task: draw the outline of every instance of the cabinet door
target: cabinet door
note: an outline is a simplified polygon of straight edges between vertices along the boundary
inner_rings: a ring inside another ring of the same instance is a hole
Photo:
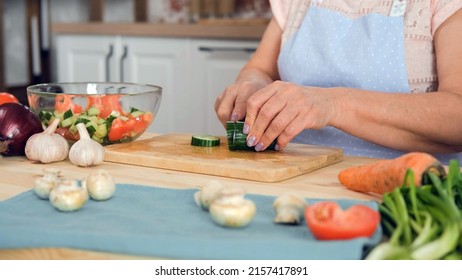
[[[157,85],[162,87],[162,97],[160,107],[157,115],[149,130],[157,133],[190,132],[194,131],[194,103],[199,102],[191,93],[190,86],[188,43],[189,45],[189,39],[181,38],[123,37],[121,44],[122,55],[119,61],[121,72],[119,79],[124,82],[128,82]]]
[[[192,66],[195,70],[192,74],[194,91],[198,94],[204,95],[205,100],[203,105],[205,118],[204,121],[205,126],[203,133],[218,135],[225,135],[226,133],[224,128],[217,118],[214,108],[215,99],[223,92],[226,87],[234,82],[238,74],[247,61],[248,61],[258,45],[258,41],[204,40],[194,40],[192,46]]]
[[[56,59],[56,78],[58,82],[100,82],[111,81],[116,73],[113,71],[119,71],[115,68],[114,59],[117,55],[117,48],[115,38],[110,36],[72,35],[59,35],[55,37]]]

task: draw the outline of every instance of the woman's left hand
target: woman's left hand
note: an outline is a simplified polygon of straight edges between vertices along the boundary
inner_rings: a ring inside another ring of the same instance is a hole
[[[248,99],[246,116],[245,121],[244,133],[248,134],[247,141],[247,146],[255,146],[255,151],[262,151],[266,149],[274,139],[278,138],[275,150],[281,150],[298,134],[305,129],[320,129],[330,124],[335,114],[334,104],[334,100],[328,89],[300,86],[287,82],[277,81],[258,91]]]

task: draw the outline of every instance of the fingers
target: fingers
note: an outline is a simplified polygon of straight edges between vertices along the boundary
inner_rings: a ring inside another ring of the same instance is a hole
[[[292,138],[304,129],[304,115],[306,111],[303,94],[301,94],[298,88],[284,83],[276,83],[258,92],[248,100],[247,109],[247,115],[245,121],[244,133],[248,134],[247,141],[247,146],[254,146],[256,151],[262,151],[268,147],[277,137],[278,140],[275,150],[282,150]]]
[[[255,151],[262,151],[279,135],[284,127],[291,121],[278,113],[283,111],[286,106],[286,101],[282,98],[274,97],[276,91],[270,90],[254,96],[257,97],[249,99],[247,113],[244,130],[244,133],[249,133],[247,139],[247,146],[255,146]],[[253,112],[258,111],[257,115]],[[256,120],[252,121],[253,117]],[[251,131],[247,131],[250,129],[251,127]]]
[[[234,120],[239,116],[233,115],[233,111],[235,108],[235,103],[237,96],[237,90],[230,86],[224,92],[219,95],[215,102],[214,107],[216,113],[218,118],[223,125],[225,126],[226,122],[230,120]]]
[[[234,121],[243,120],[246,114],[246,110],[247,102],[248,98],[256,91],[255,87],[249,84],[244,83],[240,84],[235,84],[228,86],[224,92],[220,94],[215,103],[214,108],[217,116],[224,126],[228,120]]]

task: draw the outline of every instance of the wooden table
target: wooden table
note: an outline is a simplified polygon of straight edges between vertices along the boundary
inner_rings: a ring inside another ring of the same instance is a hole
[[[373,200],[378,198],[370,195],[349,191],[338,182],[337,175],[340,170],[350,166],[373,162],[374,159],[354,157],[345,157],[342,162],[314,171],[310,173],[280,182],[274,183],[267,183],[220,177],[160,169],[104,162],[100,165],[92,168],[107,169],[113,176],[117,183],[125,183],[158,186],[176,188],[189,188],[202,185],[210,179],[220,179],[230,186],[239,186],[244,187],[248,193],[278,195],[291,190],[295,191],[306,197],[331,199],[336,198],[347,198],[363,200]],[[63,177],[85,178],[91,169],[74,166],[68,160],[45,165],[31,162],[26,157],[2,157],[0,161],[0,201],[8,199],[33,188],[35,179],[43,175],[42,170],[46,167],[52,167],[59,168]],[[141,256],[135,256],[119,255],[111,253],[85,251],[63,248],[25,248],[10,250],[0,250],[0,259],[123,259],[144,258]]]

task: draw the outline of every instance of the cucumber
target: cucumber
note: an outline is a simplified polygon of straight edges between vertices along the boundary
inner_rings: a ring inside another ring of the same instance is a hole
[[[243,133],[244,121],[228,121],[226,124],[227,137],[228,143],[228,148],[230,151],[243,150],[250,150],[255,151],[255,148],[247,146],[247,135]],[[274,150],[277,140],[276,138],[265,150]]]
[[[51,112],[42,110],[39,114],[39,118],[40,118],[42,122],[47,123],[49,123],[54,116]]]
[[[206,147],[212,147],[219,146],[220,144],[220,138],[216,136],[208,135],[193,135],[191,138],[191,145],[195,146]]]
[[[95,136],[102,139],[103,138],[108,134],[108,132],[107,128],[105,124],[101,124],[96,127],[96,130],[93,136]]]
[[[71,109],[70,109],[66,111],[65,111],[63,115],[63,119],[67,119],[72,117],[74,115]]]
[[[93,106],[89,108],[86,113],[89,116],[98,116],[100,112],[98,108],[94,106]]]
[[[130,115],[133,117],[139,117],[139,116],[144,114],[144,112],[142,111],[133,111],[135,112],[131,112]]]
[[[73,124],[74,124],[77,118],[77,117],[73,115],[69,117],[64,119],[65,120],[62,120],[60,124],[61,124],[61,127],[69,127]]]

